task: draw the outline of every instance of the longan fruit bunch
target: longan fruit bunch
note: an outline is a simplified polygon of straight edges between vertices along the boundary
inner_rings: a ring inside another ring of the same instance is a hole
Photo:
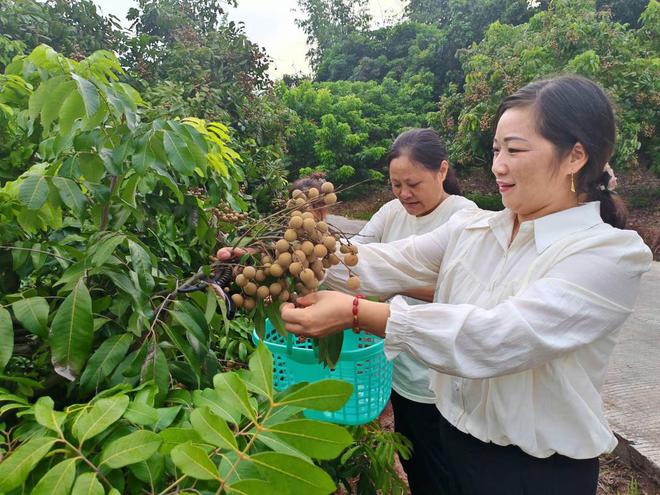
[[[306,192],[295,190],[285,209],[272,215],[261,230],[268,233],[270,231],[276,235],[255,236],[258,245],[256,254],[249,259],[246,266],[236,266],[234,273],[235,290],[231,298],[235,305],[250,311],[261,299],[267,304],[276,300],[283,302],[294,301],[297,297],[306,295],[316,290],[323,279],[327,268],[342,263],[347,266],[351,275],[346,284],[352,290],[357,290],[361,284],[359,278],[350,271],[358,263],[357,246],[338,242],[346,235],[332,229],[324,220],[317,220],[313,212],[317,205],[333,205],[337,200],[332,183],[324,182],[320,191],[312,187]],[[343,260],[335,254],[338,244],[344,256]]]
[[[217,207],[213,208],[213,214],[217,221],[224,223],[237,224],[243,222],[247,219],[247,214],[233,210],[227,203],[220,203]]]

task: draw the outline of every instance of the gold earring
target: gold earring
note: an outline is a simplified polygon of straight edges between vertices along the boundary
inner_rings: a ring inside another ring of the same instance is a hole
[[[572,192],[576,192],[575,187],[574,178],[574,174],[575,173],[571,172],[571,182],[570,191]]]

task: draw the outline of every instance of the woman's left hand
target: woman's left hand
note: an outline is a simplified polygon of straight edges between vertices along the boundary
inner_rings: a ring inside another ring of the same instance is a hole
[[[298,308],[290,303],[282,304],[280,309],[282,318],[285,323],[286,330],[298,335],[311,338],[317,338],[336,333],[345,329],[351,327],[353,318],[352,313],[353,296],[333,291],[319,291],[297,299]]]

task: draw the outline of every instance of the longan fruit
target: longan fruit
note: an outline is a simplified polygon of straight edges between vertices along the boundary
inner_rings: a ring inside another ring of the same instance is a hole
[[[263,286],[259,286],[257,290],[257,294],[258,298],[263,299],[264,299],[270,295],[270,292],[269,287],[265,286],[261,285]]]
[[[321,186],[321,191],[326,194],[334,192],[334,185],[330,182],[324,182]]]
[[[284,271],[283,267],[279,264],[277,263],[273,263],[269,269],[270,275],[274,276],[275,277],[280,277],[283,275]]]
[[[248,283],[248,279],[242,274],[238,274],[235,279],[235,283],[240,287],[243,287]]]
[[[304,193],[299,189],[294,189],[296,190],[292,191],[291,196],[293,199],[297,199],[299,197],[304,196]]]
[[[260,269],[256,271],[255,280],[259,282],[263,282],[266,278],[266,274],[265,274],[264,270]]]
[[[354,244],[350,244],[349,247],[350,252],[353,254],[358,254],[358,246]]]
[[[321,258],[326,256],[328,252],[328,250],[325,245],[321,244],[317,244],[313,249],[314,254],[316,257]]]
[[[285,302],[289,300],[290,296],[290,294],[288,290],[283,290],[278,297],[278,300],[282,302]]]
[[[310,241],[304,241],[301,246],[301,250],[304,252],[305,256],[307,256],[311,255],[314,251],[314,244]]]
[[[307,212],[302,213],[302,216],[303,220],[308,218],[315,219],[314,214],[311,212],[307,211]]]
[[[289,242],[296,240],[298,236],[296,230],[292,229],[287,229],[284,234],[284,239]]]
[[[236,293],[231,295],[231,299],[234,305],[239,308],[243,306],[244,302],[244,297],[240,294]]]
[[[269,255],[265,255],[261,257],[261,262],[263,265],[267,265],[271,263],[272,263],[272,259]]]
[[[336,249],[336,240],[331,236],[327,236],[323,238],[322,242],[323,244],[326,248],[328,252],[334,252]]]
[[[328,259],[332,266],[337,265],[340,263],[340,258],[336,255],[333,253],[328,256]]]
[[[300,262],[302,262],[307,259],[306,258],[307,254],[306,256],[305,252],[301,249],[294,251],[293,256],[294,259]]]
[[[328,231],[328,227],[326,222],[322,221],[319,221],[317,224],[317,228],[320,232],[324,233]]]
[[[299,276],[303,269],[302,263],[298,262],[294,262],[290,264],[289,268],[289,272],[294,276]]]
[[[346,266],[353,266],[357,265],[358,261],[358,260],[357,256],[351,253],[352,254],[348,254],[344,257],[343,261]]]
[[[305,218],[303,222],[303,229],[307,232],[313,232],[316,228],[316,221],[312,218]]]
[[[331,260],[330,262],[329,258],[326,258],[322,260],[323,267],[326,269],[330,268],[332,265]]]
[[[275,283],[270,284],[269,289],[270,294],[273,296],[278,296],[283,290],[283,288],[281,284],[277,282],[273,282]]]
[[[329,193],[331,194],[326,194],[324,197],[324,203],[327,205],[331,205],[336,203],[337,201],[337,196],[333,193]]]
[[[302,227],[303,223],[303,218],[300,216],[295,216],[291,217],[288,224],[290,228],[294,229],[298,229]]]
[[[250,297],[244,299],[243,308],[248,311],[254,309],[254,308],[256,305],[256,301],[252,298],[248,298]]]
[[[304,283],[310,282],[311,280],[315,280],[315,275],[313,271],[309,268],[305,268],[300,274],[300,280]]]
[[[279,239],[276,244],[276,248],[279,253],[281,253],[285,252],[289,250],[289,242],[285,239]]]
[[[243,270],[242,274],[249,280],[253,279],[256,275],[256,270],[254,267],[250,266],[246,266]]]
[[[298,217],[298,216],[302,217],[302,212],[298,211],[299,210],[294,210],[293,212],[292,210],[290,214],[291,218]]]
[[[257,291],[257,286],[254,282],[249,282],[243,288],[243,292],[248,295],[254,295]]]
[[[286,206],[288,208],[295,208],[293,207],[297,206],[295,200],[291,199],[287,201]]]
[[[354,291],[358,290],[360,286],[360,278],[357,276],[353,276],[348,279],[347,284],[348,288]]]
[[[308,281],[305,281],[304,284],[307,289],[313,290],[317,288],[319,283],[317,279],[315,278],[313,278]]]
[[[343,243],[340,247],[340,252],[343,254],[349,254],[351,251],[348,245],[344,244]]]
[[[302,206],[306,203],[306,199],[305,199],[302,197],[298,197],[295,201],[296,206]]]
[[[311,199],[315,198],[319,196],[319,192],[318,189],[314,188],[310,188],[307,192],[307,197]]]
[[[284,269],[286,269],[292,262],[292,257],[291,253],[287,252],[283,252],[278,256],[277,263]]]

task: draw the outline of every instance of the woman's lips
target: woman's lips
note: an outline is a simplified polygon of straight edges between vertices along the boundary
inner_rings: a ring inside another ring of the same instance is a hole
[[[498,186],[500,193],[504,193],[509,191],[516,185],[514,184],[497,181]]]

